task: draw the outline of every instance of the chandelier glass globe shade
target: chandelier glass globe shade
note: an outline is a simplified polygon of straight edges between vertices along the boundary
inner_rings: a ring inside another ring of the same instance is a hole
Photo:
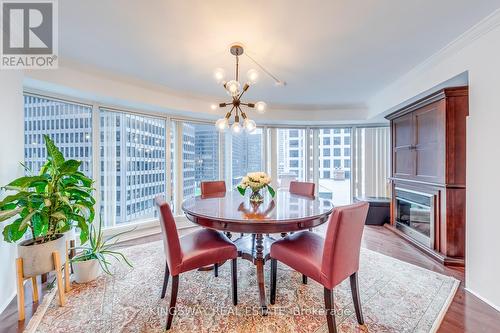
[[[261,114],[265,113],[267,108],[267,104],[265,102],[261,101],[260,101],[255,104],[255,108],[257,112],[257,113]]]
[[[240,84],[239,82],[235,80],[232,80],[226,83],[226,89],[227,93],[231,96],[236,96],[239,94],[240,90]]]

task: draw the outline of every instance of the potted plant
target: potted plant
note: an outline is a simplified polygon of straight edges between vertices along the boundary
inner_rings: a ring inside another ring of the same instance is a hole
[[[273,197],[274,199],[275,193],[274,189],[270,186],[271,178],[264,172],[253,172],[247,174],[242,180],[240,184],[237,187],[239,193],[243,196],[247,188],[249,188],[252,190],[252,194],[250,196],[250,201],[253,203],[262,203],[264,199],[260,191],[262,189],[266,187],[272,198]]]
[[[26,233],[30,232],[31,238],[18,244],[18,253],[23,262],[24,277],[34,276],[46,273],[54,269],[52,253],[59,250],[63,264],[65,261],[66,241],[63,233],[68,231],[75,225],[80,229],[80,243],[86,243],[88,236],[88,225],[94,218],[94,208],[95,200],[92,196],[92,180],[79,171],[81,161],[73,160],[66,160],[49,136],[43,135],[47,152],[47,160],[38,175],[30,175],[18,178],[2,188],[13,193],[5,197],[0,203],[0,222],[15,218],[10,224],[6,225],[3,231],[4,240],[11,243],[20,240]]]
[[[128,266],[132,267],[132,266],[125,256],[121,253],[115,250],[119,239],[118,237],[129,231],[121,232],[104,240],[102,226],[102,219],[100,219],[97,229],[93,224],[90,224],[90,228],[88,245],[74,248],[80,252],[74,257],[71,260],[73,266],[74,278],[77,283],[85,283],[93,280],[100,276],[102,271],[111,275],[109,267],[111,263],[109,259],[123,260]]]

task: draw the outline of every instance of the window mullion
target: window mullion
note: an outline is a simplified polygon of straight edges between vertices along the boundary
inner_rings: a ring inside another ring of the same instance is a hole
[[[312,181],[315,185],[315,195],[318,196],[319,194],[319,140],[319,129],[315,128],[317,129],[313,129],[312,155]]]
[[[167,201],[171,203],[172,195],[172,186],[171,171],[172,173],[171,166],[171,157],[172,159],[171,152],[171,120],[169,116],[165,121],[165,169],[166,189],[166,193]]]
[[[176,128],[175,132],[176,136],[176,140],[175,159],[176,163],[174,163],[175,169],[176,180],[175,185],[176,186],[175,193],[175,210],[177,215],[179,215],[183,212],[181,208],[183,200],[183,128],[182,123],[177,121],[175,124]]]
[[[92,160],[93,178],[98,180],[94,182],[96,202],[95,208],[96,216],[101,217],[101,205],[102,201],[101,192],[101,186],[100,181],[101,177],[100,144],[100,113],[99,106],[95,103],[92,107]]]

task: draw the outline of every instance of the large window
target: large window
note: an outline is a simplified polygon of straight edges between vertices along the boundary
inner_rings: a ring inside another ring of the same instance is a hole
[[[164,119],[136,115],[101,109],[100,114],[100,188],[101,212],[106,226],[128,223],[155,217],[154,197],[159,194],[166,194],[166,128]]]
[[[216,180],[220,178],[219,161],[219,138],[220,134],[212,124],[203,124],[184,122],[182,124],[182,157],[183,179],[183,198],[185,199],[200,194],[200,182],[206,180]]]
[[[169,115],[148,115],[125,111],[108,109],[100,106],[26,94],[24,98],[25,106],[25,165],[35,173],[39,171],[46,158],[43,134],[51,136],[67,158],[82,160],[81,170],[96,180],[96,198],[106,227],[149,221],[156,216],[153,198],[157,195],[164,195],[178,214],[182,215],[181,204],[183,200],[200,194],[200,181],[226,179],[228,189],[234,188],[247,172],[264,171],[271,173],[279,188],[288,189],[291,180],[315,182],[317,194],[321,197],[330,199],[337,205],[349,204],[354,196],[389,196],[387,181],[389,173],[390,132],[388,127],[275,128],[271,127],[258,128],[254,133],[219,134],[212,122],[197,122],[179,119],[172,120]]]
[[[336,128],[334,129],[318,129],[318,136],[320,145],[318,149],[319,160],[318,179],[318,193],[320,197],[329,199],[333,201],[335,205],[343,205],[351,203],[351,163],[350,148],[351,128]],[[333,150],[333,154],[329,153]]]
[[[277,151],[278,173],[278,182],[280,188],[288,188],[290,181],[297,180],[306,181],[306,129],[277,129]]]
[[[24,95],[24,101],[25,123],[25,165],[34,173],[38,173],[46,159],[46,151],[43,136],[45,134],[49,135],[60,149],[65,157],[74,159],[81,160],[82,164],[80,170],[91,177],[92,175],[92,108],[91,106],[31,95]]]
[[[231,181],[234,188],[248,172],[264,171],[263,154],[263,130],[259,128],[252,133],[242,133],[239,135],[233,135],[229,133],[231,142]]]

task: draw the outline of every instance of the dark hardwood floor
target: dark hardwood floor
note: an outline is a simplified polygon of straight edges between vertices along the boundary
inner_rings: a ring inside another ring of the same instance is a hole
[[[500,332],[500,313],[464,289],[464,268],[451,268],[442,266],[426,256],[414,247],[387,229],[382,227],[367,226],[364,231],[363,242],[363,247],[436,272],[455,277],[461,281],[460,286],[449,309],[444,318],[438,332],[443,333],[449,333],[468,332],[472,333],[487,332]],[[15,298],[0,316],[0,332],[22,332],[30,319],[37,306],[31,302],[31,287],[28,282],[26,286],[26,320],[22,322],[17,322],[17,303]],[[125,246],[129,246],[160,240],[160,234],[128,241],[121,244]],[[44,286],[42,293],[46,291]]]

